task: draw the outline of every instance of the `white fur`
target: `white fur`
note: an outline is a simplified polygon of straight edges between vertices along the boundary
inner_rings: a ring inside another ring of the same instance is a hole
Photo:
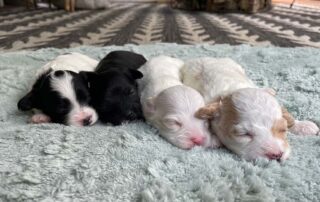
[[[206,103],[210,102],[219,98],[219,97],[227,95],[239,89],[244,88],[255,88],[253,82],[246,77],[244,69],[238,64],[232,60],[228,58],[211,58],[207,57],[188,61],[185,65],[181,70],[182,74],[183,83],[194,88],[200,92],[203,96]]]
[[[81,71],[94,71],[98,63],[98,61],[80,53],[73,52],[65,54],[61,55],[60,55],[55,58],[51,61],[47,63],[37,71],[36,76],[39,76],[44,73],[51,69],[55,71],[58,70],[67,70],[72,71],[76,73],[78,73]]]
[[[238,64],[232,60],[227,58],[200,58],[194,60],[188,61],[181,70],[183,83],[198,90],[204,97],[206,103],[218,100],[223,97],[230,96],[239,116],[239,123],[228,123],[228,120],[224,120],[225,113],[229,113],[227,109],[221,108],[212,122],[212,128],[214,133],[216,133],[225,146],[246,159],[254,159],[258,157],[264,157],[268,154],[273,153],[283,153],[281,160],[286,159],[289,155],[290,151],[290,147],[284,148],[285,140],[273,136],[271,130],[273,123],[277,120],[281,119],[282,114],[280,106],[270,90],[257,88],[253,83],[246,75],[244,69]],[[252,138],[245,135],[247,133],[251,133],[255,136]],[[229,124],[231,128],[225,128]],[[238,134],[229,136],[226,134]]]
[[[140,70],[144,75],[139,84],[139,89],[141,93],[141,101],[145,118],[158,129],[161,135],[171,143],[181,148],[186,149],[192,148],[194,145],[199,144],[209,147],[215,147],[219,146],[219,142],[215,137],[211,137],[208,129],[207,122],[194,117],[195,112],[204,105],[203,97],[198,92],[193,89],[183,85],[180,80],[179,69],[185,64],[181,60],[165,56],[158,56],[148,61]]]
[[[319,130],[318,126],[314,123],[310,121],[304,120],[306,121],[300,121],[296,120],[294,126],[290,128],[290,132],[291,132],[298,135],[305,136],[315,135],[319,135]]]
[[[170,87],[183,84],[180,80],[180,68],[183,66],[184,62],[178,59],[165,56],[159,56],[151,59],[144,65],[139,69],[143,74],[143,78],[139,80],[139,88],[141,92],[141,100],[144,101],[148,98],[154,97],[164,90]]]
[[[91,58],[85,55],[78,53],[73,52],[66,54],[57,56],[54,60],[50,61],[37,71],[36,75],[39,76],[44,73],[51,69],[55,70],[50,73],[51,83],[51,87],[55,90],[60,93],[61,96],[67,98],[71,102],[72,108],[71,112],[68,114],[67,123],[69,125],[82,126],[83,119],[90,118],[91,120],[91,125],[95,123],[98,118],[97,114],[93,108],[88,106],[83,106],[78,103],[74,90],[72,82],[72,76],[67,72],[61,77],[55,77],[53,72],[59,70],[65,70],[72,71],[78,73],[81,71],[94,71],[98,63],[98,61]],[[31,122],[35,123],[39,123],[50,122],[50,118],[40,112],[35,112],[37,113],[31,117]]]
[[[281,119],[282,117],[281,107],[273,96],[263,90],[254,88],[247,88],[239,91],[234,91],[232,99],[239,113],[238,114],[240,119],[238,123],[232,124],[230,128],[236,129],[237,136],[230,136],[226,135],[226,131],[221,130],[221,126],[226,124],[226,120],[223,120],[223,112],[221,112],[221,118],[219,117],[212,122],[212,127],[224,145],[231,150],[247,159],[255,159],[258,157],[264,157],[268,154],[288,153],[289,149],[284,147],[284,140],[273,136],[271,129],[275,121]],[[248,132],[254,135],[253,138],[245,136]],[[248,140],[248,137],[250,141],[243,142],[243,140]]]
[[[51,86],[55,91],[59,92],[62,97],[67,98],[70,102],[72,106],[72,111],[68,114],[67,123],[69,125],[82,126],[82,121],[87,118],[91,118],[91,123],[90,125],[94,124],[97,120],[98,118],[97,114],[94,109],[88,106],[81,106],[77,101],[72,82],[72,77],[69,73],[65,72],[63,76],[57,77],[54,76],[54,72],[50,73],[51,79]]]

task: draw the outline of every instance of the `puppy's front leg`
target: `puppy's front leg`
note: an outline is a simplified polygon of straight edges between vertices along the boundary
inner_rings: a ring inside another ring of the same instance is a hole
[[[307,136],[312,135],[319,135],[319,130],[318,126],[314,123],[306,120],[302,121],[295,120],[295,124],[290,128],[289,129],[290,132],[297,135]]]
[[[318,126],[314,123],[310,121],[304,120],[303,121],[295,120],[293,116],[288,112],[286,108],[282,107],[283,118],[287,119],[289,131],[294,134],[298,135],[307,136],[311,135],[315,135],[319,134],[319,130]]]
[[[215,134],[211,134],[204,145],[204,147],[208,148],[212,148],[215,149],[219,148],[223,146],[221,142]]]

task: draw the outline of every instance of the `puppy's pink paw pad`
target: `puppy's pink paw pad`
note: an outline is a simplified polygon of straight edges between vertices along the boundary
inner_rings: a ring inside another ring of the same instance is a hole
[[[294,126],[290,128],[290,132],[291,132],[297,135],[308,136],[313,135],[317,135],[319,133],[319,129],[317,125],[314,123],[310,121],[295,121],[295,125]]]
[[[42,123],[47,123],[51,121],[50,119],[51,118],[43,114],[36,114],[32,116],[31,119],[31,123],[39,124]]]

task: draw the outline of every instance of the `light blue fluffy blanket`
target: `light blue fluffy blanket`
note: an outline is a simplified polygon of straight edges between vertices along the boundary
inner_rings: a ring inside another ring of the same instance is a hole
[[[13,53],[1,53],[0,59],[0,201],[138,201],[282,201],[320,201],[320,136],[302,137],[289,134],[289,139],[293,151],[290,159],[283,163],[260,159],[254,162],[246,162],[224,149],[212,150],[198,147],[188,151],[176,148],[161,138],[155,129],[142,122],[127,124],[115,127],[98,124],[91,127],[78,128],[56,124],[45,124],[37,125],[27,124],[29,115],[18,111],[16,105],[18,99],[26,93],[33,81],[36,69],[60,54],[71,51],[77,51],[99,59],[112,50],[122,49],[131,50],[144,54],[148,58],[161,54],[187,59],[204,56],[219,57],[231,57],[245,68],[250,77],[257,85],[272,87],[277,90],[279,101],[284,105],[299,119],[310,119],[320,124],[320,50],[311,48],[279,48],[273,47],[261,48],[245,46],[209,45],[190,46],[170,44],[157,44],[153,45],[114,47],[82,47],[71,49],[45,49],[37,51],[24,51]]]

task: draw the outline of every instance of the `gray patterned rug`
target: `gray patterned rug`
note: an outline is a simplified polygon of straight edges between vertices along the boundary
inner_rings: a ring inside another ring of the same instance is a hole
[[[244,44],[259,45],[263,46],[272,45],[283,47],[292,47],[303,46],[320,47],[320,10],[302,7],[288,8],[284,6],[275,6],[271,11],[250,15],[234,13],[224,14],[216,14],[204,12],[193,12],[173,9],[166,5],[154,4],[114,4],[111,9],[79,11],[72,13],[67,13],[61,10],[51,10],[41,9],[37,10],[11,9],[0,9],[0,51],[11,51],[27,49],[36,49],[48,47],[63,48],[75,47],[81,45],[105,46],[110,45],[121,45],[129,43],[138,44],[144,44],[152,42],[172,42],[180,44],[197,44],[201,43],[218,44],[229,44],[233,45]]]

